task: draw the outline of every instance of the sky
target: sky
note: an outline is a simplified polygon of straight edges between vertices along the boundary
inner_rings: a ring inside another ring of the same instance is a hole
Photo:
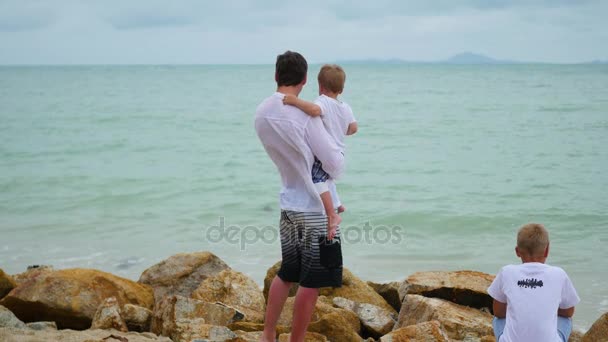
[[[401,59],[411,61],[438,61],[467,50],[500,59],[558,63],[571,63],[608,59],[608,0],[330,0],[282,1],[274,0],[0,0],[0,64],[273,64],[277,55],[287,50],[299,51],[312,63],[372,59]]]

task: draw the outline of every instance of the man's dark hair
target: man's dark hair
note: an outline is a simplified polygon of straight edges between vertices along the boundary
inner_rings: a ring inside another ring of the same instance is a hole
[[[289,51],[277,56],[275,73],[276,71],[276,76],[277,86],[292,86],[299,85],[306,77],[308,66],[304,57],[300,53]]]

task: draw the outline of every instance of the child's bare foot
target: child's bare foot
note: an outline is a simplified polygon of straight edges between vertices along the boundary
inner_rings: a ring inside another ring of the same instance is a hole
[[[330,241],[331,240],[335,237],[337,229],[342,220],[342,219],[338,214],[334,213],[328,216],[328,224],[327,237]]]
[[[342,205],[340,205],[337,209],[338,213],[342,213],[346,211],[346,208]]]

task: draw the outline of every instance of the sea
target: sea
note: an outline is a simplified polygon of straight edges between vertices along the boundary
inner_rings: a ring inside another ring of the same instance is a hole
[[[503,265],[520,263],[514,252],[517,228],[529,222],[543,223],[550,232],[550,252],[547,263],[566,269],[581,298],[575,314],[575,328],[586,329],[608,308],[608,65],[540,65],[345,64],[347,83],[341,99],[351,105],[359,125],[359,133],[346,139],[346,172],[336,183],[346,210],[342,225],[344,264],[361,279],[378,282],[401,281],[414,272],[440,270],[475,270],[495,274]],[[257,138],[253,125],[256,106],[276,90],[273,65],[107,66],[0,66],[0,268],[11,274],[22,272],[30,265],[51,265],[56,268],[91,267],[136,280],[145,269],[175,253],[211,251],[261,285],[267,269],[281,258],[278,236],[280,176]],[[300,96],[311,101],[318,95],[316,75],[321,65],[310,65],[308,83]]]

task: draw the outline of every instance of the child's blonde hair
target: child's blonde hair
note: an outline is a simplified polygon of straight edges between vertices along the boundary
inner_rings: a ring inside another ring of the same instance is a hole
[[[549,236],[548,232],[542,224],[534,223],[528,223],[520,228],[517,237],[517,246],[520,252],[524,253],[531,257],[542,256],[549,244]]]
[[[346,76],[344,70],[339,65],[333,64],[324,64],[320,70],[318,76],[318,81],[321,86],[330,91],[334,93],[341,93],[343,90]]]

